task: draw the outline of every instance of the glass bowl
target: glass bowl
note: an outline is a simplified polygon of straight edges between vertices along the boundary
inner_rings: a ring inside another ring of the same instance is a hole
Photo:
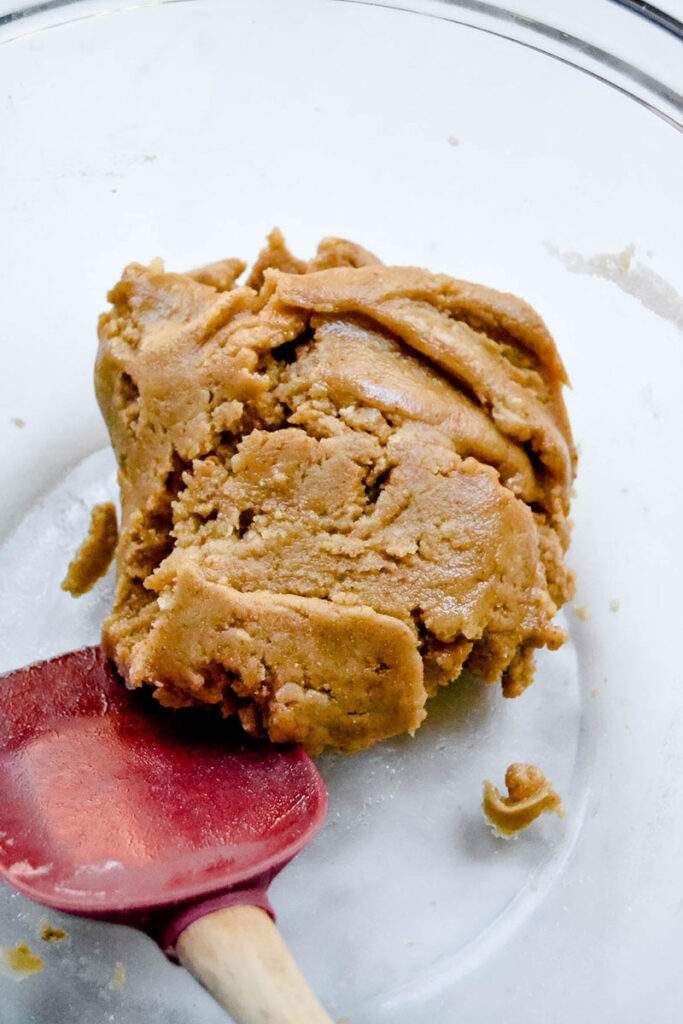
[[[553,332],[573,382],[568,405],[581,450],[571,561],[578,577],[577,611],[562,614],[572,642],[540,658],[536,684],[517,701],[503,701],[498,690],[466,678],[440,695],[418,736],[387,741],[358,756],[319,758],[330,794],[329,818],[318,837],[279,878],[271,890],[282,933],[331,1014],[352,1024],[477,1022],[674,1021],[683,993],[678,961],[683,924],[676,878],[682,850],[683,695],[675,637],[680,633],[681,405],[683,302],[678,294],[681,143],[673,35],[611,4],[592,5],[596,23],[567,29],[556,4],[553,25],[515,11],[472,2],[377,3],[186,0],[125,6],[88,1],[43,5],[0,17],[0,220],[3,230],[1,297],[3,494],[0,503],[0,670],[95,641],[113,591],[110,577],[77,603],[58,589],[64,568],[84,532],[91,504],[115,492],[113,462],[92,390],[96,316],[125,263],[160,256],[175,270],[231,255],[253,256],[275,223],[304,257],[326,233],[353,238],[390,263],[418,264],[522,295],[540,310]],[[0,973],[2,1024],[217,1023],[226,1017],[195,982],[136,931],[52,914],[4,888],[0,894],[0,946],[25,941],[43,956],[44,972],[21,981]],[[541,764],[565,799],[566,819],[545,818],[512,843],[492,837],[480,811],[482,780],[502,781],[506,765],[518,759]],[[65,942],[43,946],[37,936],[44,918],[68,930]],[[629,26],[606,50],[610,25]]]

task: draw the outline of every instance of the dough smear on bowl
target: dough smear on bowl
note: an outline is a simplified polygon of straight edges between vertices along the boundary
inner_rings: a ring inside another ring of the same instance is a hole
[[[535,648],[557,648],[566,637],[552,618],[574,589],[563,559],[568,542],[567,513],[576,457],[561,391],[567,377],[543,320],[520,298],[421,269],[387,266],[352,242],[327,237],[309,263],[293,257],[276,229],[243,286],[236,282],[246,266],[233,258],[187,273],[166,273],[161,262],[129,265],[109,295],[111,309],[100,317],[95,387],[119,464],[122,511],[115,604],[102,633],[107,651],[131,685],[150,684],[165,705],[218,704],[226,716],[237,714],[247,730],[279,742],[300,742],[310,751],[360,749],[383,737],[415,730],[425,717],[425,699],[467,667],[515,697],[533,680]]]

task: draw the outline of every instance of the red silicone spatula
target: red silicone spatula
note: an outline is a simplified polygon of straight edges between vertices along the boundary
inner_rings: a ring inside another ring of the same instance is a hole
[[[0,875],[13,887],[42,904],[65,911],[136,926],[153,936],[166,952],[177,957],[242,1024],[330,1024],[330,1019],[306,984],[273,923],[266,890],[269,882],[318,830],[326,810],[326,789],[312,761],[298,748],[281,749],[231,733],[225,723],[197,710],[166,712],[145,694],[128,692],[99,647],[94,646],[0,677]]]

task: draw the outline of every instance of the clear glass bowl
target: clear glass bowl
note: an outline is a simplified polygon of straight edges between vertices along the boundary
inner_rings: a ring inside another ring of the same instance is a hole
[[[679,232],[681,143],[673,35],[612,4],[592,5],[594,21],[569,25],[558,4],[546,24],[533,18],[533,3],[514,11],[474,2],[373,3],[191,0],[116,8],[85,0],[70,4],[46,4],[0,21],[0,222],[3,226],[1,422],[4,491],[0,505],[0,670],[95,640],[112,591],[110,579],[78,603],[58,590],[64,567],[85,528],[89,505],[114,491],[113,465],[91,385],[96,316],[125,263],[160,256],[178,270],[227,255],[252,256],[275,223],[303,256],[326,234],[351,236],[390,262],[420,264],[521,294],[541,311],[555,335],[574,384],[569,407],[582,451],[571,558],[588,621],[566,612],[571,644],[541,659],[535,686],[514,703],[470,679],[441,694],[419,735],[379,744],[364,755],[319,759],[331,796],[325,829],[271,889],[281,929],[330,1012],[353,1023],[545,1022],[673,1020],[683,992],[677,958],[683,927],[673,880],[683,844],[683,798],[672,782],[682,771],[683,692],[676,678],[680,555],[681,331],[683,305],[672,284],[680,270]],[[226,1018],[206,994],[147,939],[133,931],[53,914],[4,889],[0,894],[0,946],[26,941],[43,955],[45,971],[21,982],[0,974],[2,1024],[217,1022]],[[493,838],[480,813],[482,780],[501,782],[506,765],[517,759],[540,763],[566,799],[567,818],[545,820],[511,844]],[[69,931],[66,942],[43,947],[37,936],[43,917]],[[126,985],[110,988],[117,961],[126,967]]]

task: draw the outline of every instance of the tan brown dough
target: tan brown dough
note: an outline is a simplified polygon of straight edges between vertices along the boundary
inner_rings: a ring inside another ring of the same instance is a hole
[[[506,838],[512,837],[527,827],[543,813],[552,811],[562,818],[565,814],[560,797],[552,788],[541,769],[532,764],[516,763],[509,766],[506,772],[505,781],[508,797],[501,797],[499,790],[489,781],[484,781],[484,794],[482,807],[486,816],[497,834]]]
[[[533,649],[560,646],[565,636],[552,621],[558,607],[572,595],[574,583],[563,561],[568,539],[566,519],[576,456],[561,394],[565,372],[546,326],[527,304],[511,296],[415,268],[385,267],[369,252],[348,241],[326,238],[309,264],[292,256],[276,229],[243,287],[236,283],[242,261],[224,260],[184,275],[131,263],[109,296],[113,307],[100,318],[96,388],[119,464],[122,510],[115,607],[103,631],[106,648],[130,683],[153,685],[165,705],[212,704],[278,742],[301,741],[312,753],[327,747],[352,750],[420,725],[428,695],[469,667],[491,682],[502,677],[505,696],[520,694],[533,678]]]
[[[68,567],[66,575],[61,585],[63,589],[69,592],[75,597],[79,597],[91,590],[95,583],[107,573],[115,554],[118,540],[118,532],[115,506],[111,503],[102,503],[94,506],[91,512],[91,520],[88,533]]]

